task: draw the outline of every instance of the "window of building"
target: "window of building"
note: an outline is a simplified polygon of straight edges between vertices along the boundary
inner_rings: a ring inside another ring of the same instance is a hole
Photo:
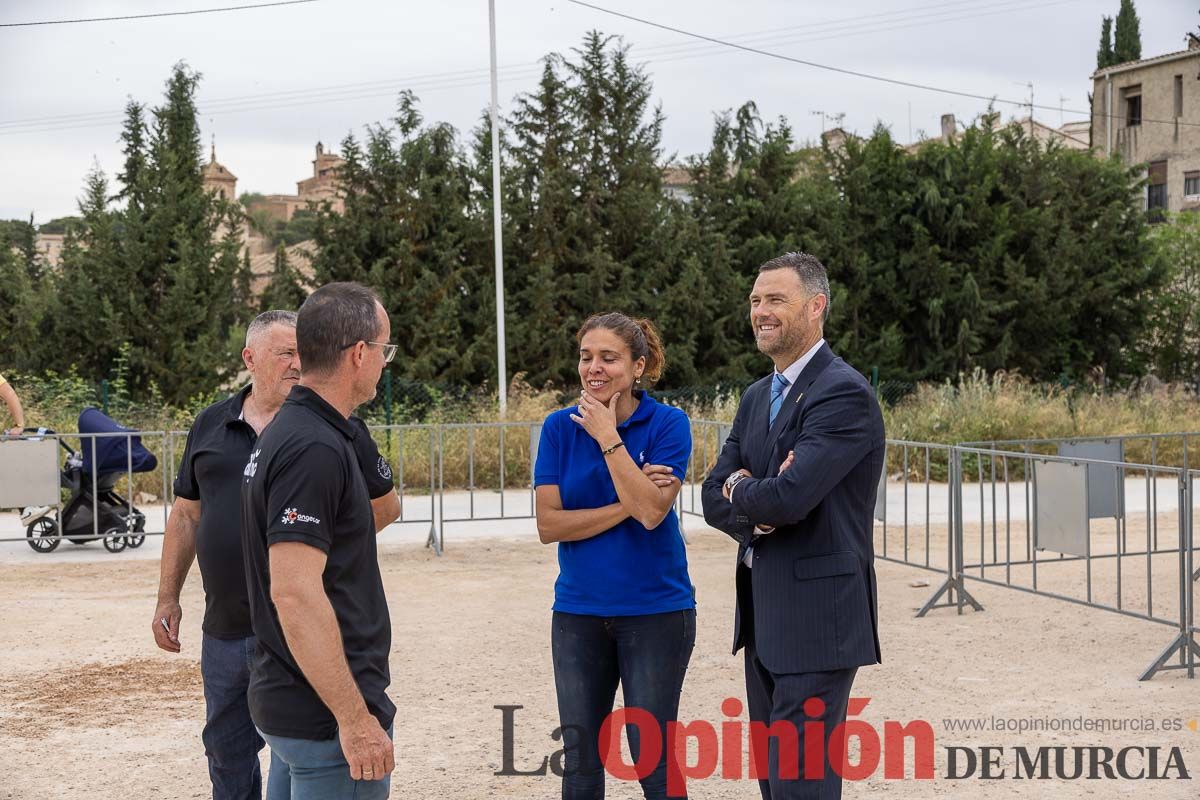
[[[1140,126],[1141,120],[1141,95],[1127,98],[1126,103],[1126,119],[1128,127]]]
[[[1187,197],[1192,198],[1200,197],[1200,171],[1193,171],[1184,173],[1184,192]]]
[[[1140,126],[1142,117],[1142,109],[1141,86],[1138,85],[1121,89],[1121,98],[1124,104],[1125,120],[1126,127],[1131,127]]]
[[[1175,117],[1183,117],[1183,75],[1176,75],[1174,79],[1174,113]]]
[[[1147,209],[1151,221],[1159,221],[1165,218],[1165,213],[1168,207],[1167,190],[1167,161],[1159,161],[1150,163],[1148,168]]]

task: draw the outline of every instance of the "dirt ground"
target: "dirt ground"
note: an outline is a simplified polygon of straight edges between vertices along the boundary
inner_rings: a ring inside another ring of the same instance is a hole
[[[1052,798],[1195,798],[1200,795],[1200,733],[1186,726],[1200,717],[1200,682],[1173,671],[1141,684],[1136,677],[1175,635],[1169,627],[995,586],[970,584],[987,611],[959,616],[943,608],[920,620],[912,616],[938,583],[938,574],[881,561],[878,565],[883,665],[860,669],[853,695],[871,699],[861,717],[881,730],[885,720],[929,720],[937,739],[935,780],[905,780],[885,780],[882,765],[871,779],[846,785],[844,797]],[[183,655],[174,656],[155,650],[149,631],[157,582],[157,562],[112,560],[87,563],[7,564],[0,572],[0,798],[197,798],[210,796],[200,734],[204,713],[198,663],[202,601],[197,573],[190,577],[184,598]],[[397,763],[392,796],[404,798],[547,798],[559,795],[558,777],[496,777],[502,760],[501,705],[522,705],[515,717],[515,767],[529,770],[558,747],[549,735],[557,724],[549,648],[550,607],[556,568],[554,549],[528,539],[456,542],[448,538],[446,554],[439,558],[417,545],[384,545],[380,557],[393,620],[392,690],[399,711],[395,726]],[[684,688],[681,718],[721,724],[723,698],[744,698],[741,658],[731,655],[734,544],[720,533],[691,526],[689,560],[699,602],[697,644]],[[1192,780],[1011,780],[1014,747],[1058,746],[1161,747],[1160,770],[1170,747],[1178,747]],[[995,717],[1153,721],[1179,730],[1112,730],[1105,732],[950,731],[947,720]],[[947,746],[1004,746],[1006,780],[946,779]],[[693,798],[757,798],[753,782],[714,776],[688,785]],[[637,787],[609,777],[608,797],[641,797]]]

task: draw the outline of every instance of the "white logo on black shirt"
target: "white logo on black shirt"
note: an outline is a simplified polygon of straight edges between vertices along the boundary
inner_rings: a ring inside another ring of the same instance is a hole
[[[305,523],[320,524],[320,519],[312,516],[301,513],[295,508],[288,508],[283,512],[282,519],[282,524],[294,524],[297,522]]]
[[[383,456],[380,456],[378,460],[377,470],[382,479],[388,480],[392,480],[392,472],[389,465]]]
[[[245,478],[252,478],[255,476],[257,468],[257,462],[256,460],[261,453],[261,449],[260,449],[252,452],[252,453],[243,473]]]

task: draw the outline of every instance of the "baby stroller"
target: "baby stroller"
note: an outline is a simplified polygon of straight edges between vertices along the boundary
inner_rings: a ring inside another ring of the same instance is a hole
[[[114,553],[141,546],[144,541],[145,515],[113,490],[117,481],[131,469],[135,473],[153,471],[157,466],[157,458],[143,446],[139,436],[96,436],[93,461],[93,441],[85,438],[78,453],[60,439],[60,444],[68,454],[61,473],[61,486],[72,493],[62,512],[61,527],[52,508],[30,522],[27,528],[27,542],[35,551],[49,553],[56,549],[62,540],[59,534],[78,546],[94,540],[97,529],[106,549]],[[132,432],[94,408],[87,408],[79,416],[78,429],[81,434],[111,434]],[[93,509],[98,519],[98,525],[93,525]]]

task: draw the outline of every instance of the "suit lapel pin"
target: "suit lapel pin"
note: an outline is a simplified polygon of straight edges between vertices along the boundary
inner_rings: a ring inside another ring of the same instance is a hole
[[[801,400],[802,400],[804,396],[804,392],[800,392],[797,397],[795,401],[795,404],[799,404]]]

